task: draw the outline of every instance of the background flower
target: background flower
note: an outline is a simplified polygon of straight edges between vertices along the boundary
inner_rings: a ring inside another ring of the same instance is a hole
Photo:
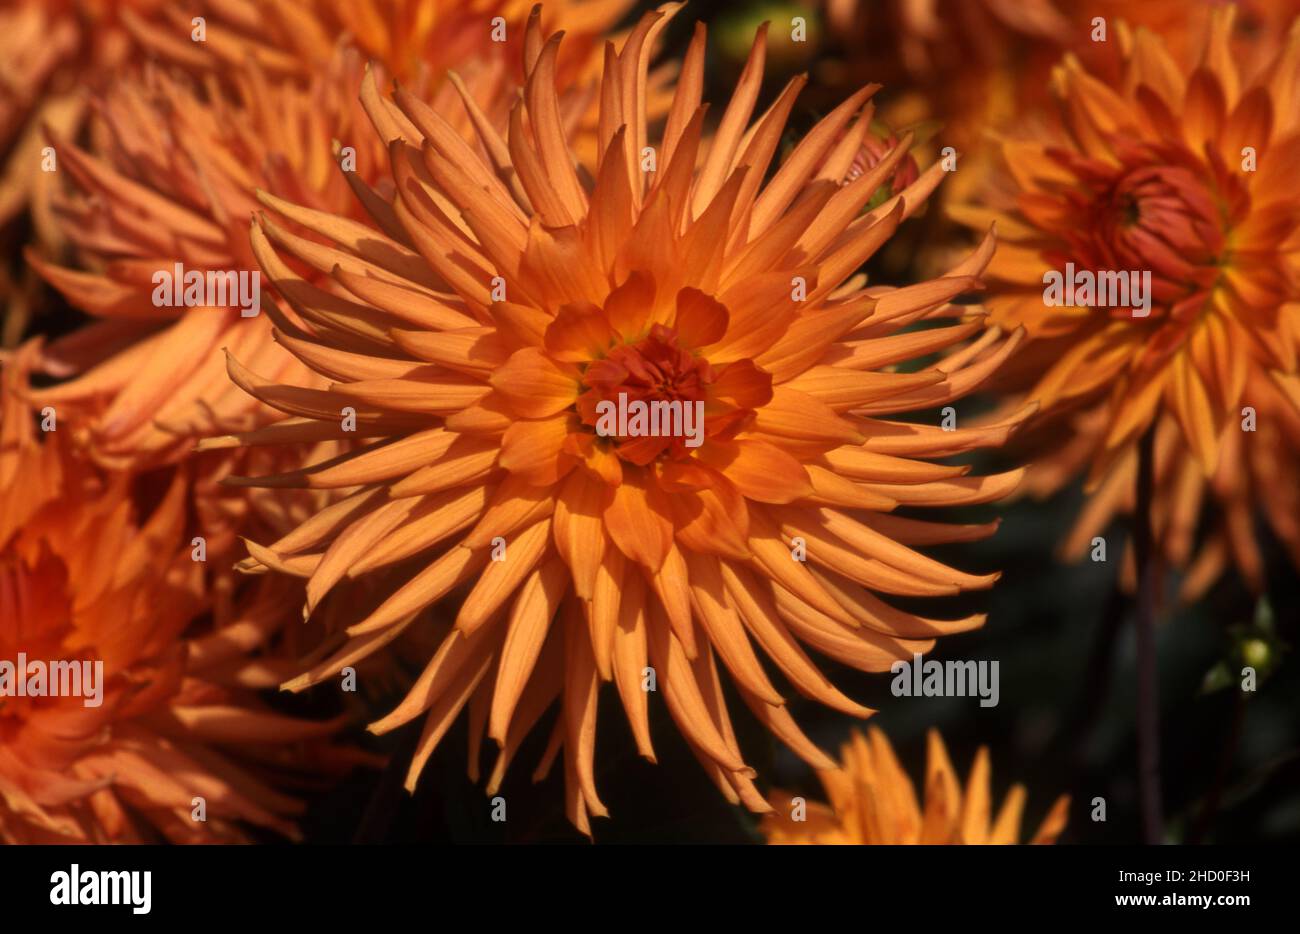
[[[856,731],[843,748],[841,767],[819,773],[830,804],[797,802],[786,792],[774,792],[770,799],[774,811],[763,819],[762,830],[770,844],[870,845],[937,844],[997,845],[1019,843],[1026,789],[1015,784],[995,814],[991,793],[990,761],[987,748],[980,748],[964,788],[954,770],[940,735],[933,729],[927,733],[927,760],[921,800],[881,729],[871,728],[865,736]],[[1066,826],[1069,798],[1061,795],[1028,843],[1053,844]]]
[[[103,479],[68,454],[56,429],[38,440],[19,393],[36,348],[28,346],[6,365],[0,395],[0,492],[4,505],[0,537],[0,660],[102,662],[99,703],[88,707],[83,696],[0,698],[0,840],[7,842],[240,842],[250,840],[253,828],[294,837],[302,802],[275,787],[293,769],[336,775],[349,759],[323,748],[322,743],[340,724],[302,720],[268,710],[249,689],[266,686],[262,666],[229,639],[186,640],[191,620],[207,611],[201,567],[180,543],[185,487],[178,477],[153,510],[138,518],[128,475]],[[238,608],[239,626],[252,629],[283,612],[285,598],[263,585],[256,601]],[[196,798],[203,798],[203,820],[195,820]]]
[[[1233,11],[1229,7],[1212,17],[1204,54],[1195,64],[1179,66],[1155,34],[1117,29],[1118,82],[1100,81],[1069,56],[1053,76],[1062,114],[1041,136],[1004,141],[1006,193],[988,196],[995,209],[963,212],[975,224],[995,218],[1007,241],[990,266],[992,316],[1004,326],[1024,325],[1033,339],[1014,374],[1042,406],[1038,424],[1064,429],[1049,437],[1032,470],[1031,488],[1048,493],[1085,467],[1096,496],[1067,545],[1079,556],[1116,511],[1133,508],[1138,438],[1157,425],[1155,533],[1169,557],[1181,566],[1192,556],[1203,501],[1216,499],[1222,510],[1198,560],[1194,597],[1230,555],[1253,588],[1261,587],[1262,561],[1251,526],[1264,491],[1286,488],[1292,472],[1253,428],[1263,419],[1276,431],[1300,418],[1285,389],[1296,371],[1300,332],[1300,217],[1294,209],[1299,190],[1290,167],[1300,148],[1293,97],[1300,70],[1300,31],[1295,30],[1273,60],[1240,69],[1231,50]],[[1149,318],[1116,309],[1045,306],[1044,271],[1076,269],[1148,272],[1151,277]],[[1293,514],[1284,505],[1262,510],[1292,554],[1300,555]]]

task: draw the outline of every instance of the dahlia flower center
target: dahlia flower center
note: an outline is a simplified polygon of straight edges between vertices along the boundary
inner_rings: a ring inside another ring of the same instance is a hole
[[[1106,196],[1095,201],[1094,223],[1079,226],[1096,232],[1081,245],[1082,260],[1094,269],[1152,271],[1157,298],[1170,303],[1212,287],[1219,273],[1218,265],[1225,246],[1225,223],[1218,200],[1204,181],[1186,169],[1164,165],[1146,165],[1129,171],[1114,179]]]
[[[1204,183],[1185,170],[1153,166],[1136,171],[1122,179],[1115,195],[1121,208],[1120,235],[1140,233],[1158,240],[1181,252],[1190,260],[1205,264],[1214,263],[1223,247],[1222,224],[1214,196]],[[1153,245],[1131,240],[1127,243],[1136,250]]]
[[[1058,253],[1049,250],[1045,257],[1059,269],[1068,262],[1097,276],[1119,274],[1132,282],[1149,274],[1150,321],[1174,326],[1162,336],[1162,348],[1173,347],[1205,307],[1221,276],[1226,248],[1226,233],[1231,227],[1230,195],[1222,195],[1210,181],[1185,167],[1149,161],[1149,157],[1139,152],[1118,169],[1082,159],[1070,163],[1082,186],[1064,194],[1063,200],[1049,205],[1049,199],[1023,203],[1045,226],[1056,226],[1069,248]],[[1107,311],[1111,316],[1128,317],[1130,312],[1123,302]]]
[[[588,365],[584,381],[588,387],[598,390],[604,399],[613,399],[625,392],[629,398],[647,401],[656,400],[703,401],[706,386],[713,381],[713,372],[709,363],[681,346],[674,329],[656,324],[646,336],[637,342],[616,347],[603,359]]]
[[[716,377],[711,364],[680,344],[676,330],[658,323],[642,339],[615,347],[606,356],[587,365],[582,381],[587,390],[576,407],[583,423],[618,446],[619,453],[627,460],[644,464],[663,454],[675,457],[687,456],[704,436],[703,413],[709,387]]]

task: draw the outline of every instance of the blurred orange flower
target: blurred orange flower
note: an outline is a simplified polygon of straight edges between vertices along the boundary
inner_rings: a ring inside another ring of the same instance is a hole
[[[42,364],[53,375],[84,374],[38,393],[37,403],[57,405],[77,440],[99,463],[115,469],[171,463],[188,456],[197,436],[253,428],[268,421],[269,412],[229,386],[218,350],[224,346],[260,360],[269,371],[303,378],[304,369],[274,347],[265,315],[245,316],[241,307],[157,307],[153,300],[159,271],[171,274],[177,262],[186,270],[240,271],[254,267],[247,236],[257,188],[283,192],[321,210],[341,209],[354,203],[347,180],[363,188],[385,156],[376,146],[355,153],[356,173],[340,172],[330,156],[330,134],[348,138],[365,117],[350,90],[364,70],[356,55],[343,54],[305,90],[290,83],[272,84],[254,69],[225,98],[211,99],[189,82],[150,69],[140,80],[121,81],[107,92],[100,107],[105,140],[98,155],[58,140],[61,164],[77,185],[55,198],[55,213],[84,270],[56,267],[29,250],[29,261],[76,306],[100,319],[47,348]]]
[[[256,398],[294,417],[249,440],[336,438],[349,410],[366,448],[288,475],[248,483],[357,490],[275,544],[249,546],[257,565],[307,578],[307,612],[315,611],[337,582],[388,567],[413,567],[384,604],[351,627],[351,643],[288,685],[302,690],[398,637],[431,605],[467,586],[453,627],[404,702],[370,728],[381,734],[421,716],[426,721],[407,780],[410,788],[452,721],[468,703],[472,722],[471,774],[484,730],[502,749],[488,787],[494,790],[521,741],[556,699],[562,707],[546,762],[563,748],[569,818],[583,831],[604,809],[593,782],[596,708],[599,683],[613,680],[642,754],[651,759],[648,677],[708,773],[731,800],[766,810],[733,734],[716,664],[718,657],[756,717],[815,766],[831,764],[796,728],[751,639],[803,694],[860,717],[870,712],[835,690],[804,653],[800,642],[860,670],[883,671],[944,635],[980,626],[983,616],[934,621],[895,608],[874,595],[938,596],[991,585],[997,576],[961,573],[926,557],[911,546],[983,538],[995,525],[952,526],[887,515],[897,505],[939,506],[992,501],[1015,487],[1019,471],[987,478],[925,460],[1001,443],[1027,412],[985,429],[949,431],[887,417],[942,405],[972,390],[1000,365],[1019,340],[984,328],[978,312],[949,302],[975,284],[994,247],[991,238],[946,277],[902,289],[866,288],[855,272],[920,205],[944,173],[936,165],[873,211],[862,210],[907,154],[907,138],[846,186],[841,184],[863,144],[869,86],[828,114],[763,185],[802,77],[753,122],[765,55],[762,32],[711,141],[702,139],[704,27],[696,28],[662,137],[653,146],[643,106],[648,48],[668,17],[649,13],[607,62],[600,93],[600,162],[577,170],[558,113],[555,63],[561,37],[526,43],[528,78],[505,135],[476,120],[483,156],[419,99],[399,89],[390,105],[368,79],[362,98],[392,156],[395,198],[369,205],[384,233],[266,196],[263,203],[333,245],[325,247],[264,218],[253,231],[253,251],[296,317],[273,311],[280,342],[330,382],[325,391],[278,384],[231,358],[230,377]],[[701,407],[698,443],[601,426],[602,405],[618,398]],[[328,274],[351,294],[346,301],[313,287],[289,264],[295,260]],[[905,374],[894,365],[942,351],[938,364]],[[947,326],[909,333],[918,320]]]
[[[455,93],[443,78],[446,68],[462,68],[464,80],[487,100],[510,79],[504,66],[515,61],[532,0],[485,0],[439,5],[416,0],[197,0],[180,6],[160,0],[0,0],[0,151],[7,161],[0,183],[0,221],[6,221],[26,206],[28,197],[51,179],[40,168],[45,125],[72,136],[88,112],[87,92],[100,93],[134,60],[148,56],[224,83],[237,83],[254,74],[262,76],[264,90],[281,81],[310,83],[329,69],[341,45],[351,45],[402,81],[423,89],[434,79],[441,86],[439,104],[449,104]],[[563,65],[568,76],[598,72],[602,39],[630,7],[632,0],[555,0],[544,7],[549,27],[569,30],[570,48]]]
[[[1267,494],[1272,528],[1300,562],[1295,458],[1280,457],[1265,437],[1294,439],[1297,359],[1300,348],[1300,185],[1292,169],[1300,151],[1300,24],[1274,58],[1243,68],[1233,50],[1233,9],[1215,12],[1203,55],[1190,67],[1176,62],[1158,36],[1118,25],[1112,44],[1115,80],[1099,80],[1070,55],[1052,76],[1061,104],[1060,119],[1039,134],[1002,140],[1005,188],[987,194],[988,208],[965,208],[960,215],[979,228],[995,219],[1005,242],[989,267],[992,318],[1004,327],[1025,326],[1033,341],[1010,370],[1042,408],[1038,421],[1053,448],[1033,464],[1027,487],[1041,493],[1053,491],[1090,464],[1089,486],[1096,494],[1067,545],[1077,555],[1119,510],[1132,508],[1137,440],[1155,429],[1158,497],[1154,510],[1155,536],[1180,566],[1189,560],[1203,500],[1212,495],[1225,515],[1197,559],[1187,596],[1211,582],[1230,554],[1250,585],[1261,586],[1261,562],[1253,531],[1254,509]],[[1045,303],[1045,273],[1071,269],[1150,275],[1149,312]]]
[[[57,428],[39,440],[21,391],[35,348],[29,344],[4,363],[0,401],[0,661],[11,667],[0,703],[0,840],[7,842],[242,842],[250,839],[246,824],[294,837],[299,801],[275,789],[276,775],[295,768],[332,770],[345,761],[318,746],[340,724],[299,720],[265,710],[248,688],[265,686],[264,664],[245,656],[233,633],[255,646],[247,631],[284,614],[284,588],[261,586],[223,639],[187,639],[187,626],[207,609],[200,567],[182,541],[185,485],[179,475],[154,508],[140,518],[127,474],[103,478],[68,454]],[[56,692],[53,674],[45,686],[19,690],[34,663],[52,670],[59,663],[75,665],[83,676],[64,680],[79,693]]]
[[[867,845],[1018,844],[1026,794],[1024,785],[1014,785],[995,817],[993,809],[989,755],[986,747],[981,747],[963,789],[937,730],[927,733],[928,756],[922,802],[918,802],[915,787],[899,763],[883,731],[872,727],[865,737],[856,731],[842,749],[841,767],[818,773],[830,802],[805,802],[782,791],[769,796],[773,811],[762,820],[761,830],[769,844]],[[1029,843],[1053,844],[1067,824],[1069,798],[1059,797]]]

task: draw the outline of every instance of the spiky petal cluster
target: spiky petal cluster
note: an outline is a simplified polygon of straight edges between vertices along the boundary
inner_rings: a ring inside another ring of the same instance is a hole
[[[128,59],[132,45],[118,15],[132,0],[6,0],[0,4],[0,155],[3,159],[3,172],[0,176],[0,222],[7,223],[28,206],[29,199],[51,179],[42,169],[43,128],[54,127],[67,131],[79,126],[88,108],[82,94],[87,86],[99,86],[104,76],[112,73]],[[152,6],[155,0],[134,0],[143,8]]]
[[[1233,52],[1233,10],[1227,7],[1214,15],[1203,55],[1188,67],[1176,61],[1153,34],[1116,28],[1114,80],[1102,81],[1067,57],[1052,85],[1062,104],[1061,121],[1040,137],[1004,141],[1008,193],[987,198],[994,209],[964,213],[979,226],[995,218],[1005,242],[988,270],[996,291],[988,304],[1002,326],[1024,325],[1033,339],[1016,366],[1022,387],[1043,406],[1039,425],[1055,433],[1049,454],[1034,464],[1032,486],[1047,492],[1087,468],[1096,494],[1070,543],[1076,552],[1119,511],[1132,506],[1138,438],[1156,430],[1156,537],[1179,565],[1191,557],[1202,503],[1211,497],[1224,511],[1196,559],[1195,588],[1213,579],[1230,554],[1252,585],[1259,586],[1262,563],[1252,530],[1254,510],[1264,496],[1285,498],[1266,509],[1274,530],[1300,559],[1293,465],[1263,438],[1294,436],[1297,362],[1300,358],[1300,186],[1292,169],[1300,152],[1300,23],[1275,57],[1244,66]],[[1150,276],[1150,311],[1045,304],[1044,274],[1068,266],[1094,274],[1104,271]]]
[[[81,445],[100,463],[113,468],[146,467],[188,456],[196,437],[223,431],[247,430],[267,421],[268,412],[228,386],[219,348],[237,349],[285,378],[302,378],[304,369],[275,356],[266,316],[244,317],[235,300],[223,307],[157,306],[158,273],[174,276],[177,263],[184,271],[237,273],[255,268],[246,237],[256,188],[280,192],[319,209],[342,210],[355,203],[348,181],[364,193],[384,154],[355,130],[365,117],[351,95],[364,70],[357,55],[342,53],[304,89],[291,82],[274,83],[254,67],[238,72],[238,82],[213,98],[187,80],[150,69],[138,78],[118,82],[105,94],[99,109],[106,141],[96,153],[55,138],[63,175],[75,181],[53,203],[62,228],[82,268],[64,268],[29,255],[30,262],[77,307],[99,320],[48,348],[43,366],[56,375],[78,375],[38,395],[37,402],[57,406]],[[330,157],[331,135],[347,139],[358,136],[349,173],[340,173]]]
[[[903,289],[866,288],[854,274],[943,176],[938,165],[874,211],[862,210],[907,153],[908,138],[853,182],[841,186],[866,133],[867,87],[830,113],[763,184],[802,79],[793,80],[767,112],[753,120],[763,69],[762,33],[712,140],[703,139],[703,27],[691,43],[662,138],[649,138],[643,105],[649,47],[668,19],[650,13],[607,60],[600,93],[600,162],[578,170],[559,120],[555,68],[559,37],[527,44],[526,83],[504,137],[477,119],[480,149],[469,147],[441,116],[402,91],[389,101],[368,81],[362,99],[389,151],[396,195],[373,213],[382,231],[266,198],[283,215],[333,243],[327,247],[268,223],[253,230],[253,252],[290,307],[276,313],[280,343],[331,382],[324,391],[276,384],[231,358],[231,378],[254,396],[294,417],[248,438],[249,442],[338,437],[345,408],[366,447],[267,484],[355,490],[279,542],[251,546],[255,565],[306,577],[309,613],[339,581],[391,568],[396,577],[389,600],[351,628],[352,642],[289,685],[302,689],[395,639],[436,602],[463,593],[452,628],[409,695],[373,731],[424,719],[408,786],[464,706],[473,712],[472,773],[482,732],[501,746],[491,786],[548,706],[560,704],[550,755],[563,747],[569,816],[582,829],[605,810],[595,790],[593,760],[598,687],[613,680],[642,754],[653,757],[647,708],[659,698],[724,794],[764,811],[722,700],[721,670],[760,721],[815,765],[830,763],[797,729],[758,656],[765,653],[799,692],[857,716],[870,713],[835,689],[805,654],[804,645],[864,671],[882,671],[943,635],[980,626],[982,616],[936,621],[894,608],[876,594],[927,596],[989,586],[997,576],[961,573],[924,556],[912,546],[979,538],[993,526],[951,526],[889,515],[895,507],[987,502],[1011,490],[1020,473],[983,477],[923,460],[1001,443],[1023,415],[987,429],[951,431],[889,417],[944,405],[970,391],[1000,365],[1017,341],[984,329],[979,314],[948,302],[974,285],[993,248],[991,239],[946,277]],[[593,414],[618,397],[702,405],[703,443],[596,431]],[[291,263],[330,273],[347,297],[312,287]],[[912,373],[893,366],[936,351],[947,355]],[[945,326],[913,332],[906,326],[922,320]]]
[[[882,82],[893,92],[881,113],[891,126],[916,127],[921,146],[933,153],[941,146],[951,146],[960,154],[961,166],[941,192],[945,201],[964,198],[978,183],[988,169],[988,133],[1027,111],[1044,96],[1043,79],[1053,61],[1074,36],[1086,42],[1086,32],[1070,19],[1068,6],[1058,0],[1025,0],[1011,4],[1001,0],[970,0],[949,4],[903,0],[824,0],[828,50],[840,60],[821,71],[836,78],[835,85],[844,90],[867,78]],[[942,135],[926,146],[927,129],[941,126]]]
[[[499,81],[516,67],[526,18],[540,18],[547,29],[563,28],[574,40],[564,62],[565,76],[575,81],[598,60],[600,43],[632,5],[629,0],[562,0],[542,6],[530,0],[475,0],[438,6],[422,0],[303,0],[262,3],[255,0],[224,0],[198,6],[208,21],[202,42],[193,41],[193,11],[171,8],[149,16],[127,14],[123,17],[139,45],[162,59],[198,71],[232,72],[253,63],[273,76],[310,80],[312,75],[328,65],[344,35],[366,58],[380,63],[404,84],[430,77],[441,81],[445,68],[497,72]]]
[[[804,802],[785,792],[774,792],[770,798],[773,810],[762,822],[762,831],[769,844],[870,845],[994,845],[1019,843],[1026,788],[1014,784],[1001,808],[993,814],[990,761],[987,747],[979,750],[964,788],[959,779],[937,730],[927,732],[928,754],[921,801],[883,732],[873,726],[865,736],[856,731],[843,747],[840,767],[819,773],[830,803]],[[1052,844],[1067,825],[1068,797],[1058,798],[1029,843]]]

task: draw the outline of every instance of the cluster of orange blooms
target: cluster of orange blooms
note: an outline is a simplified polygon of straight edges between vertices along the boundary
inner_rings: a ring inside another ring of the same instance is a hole
[[[454,720],[468,718],[474,782],[484,738],[496,748],[485,789],[494,795],[523,739],[555,708],[545,762],[562,764],[566,815],[585,834],[606,811],[595,782],[597,703],[608,681],[641,755],[655,759],[649,706],[660,703],[721,794],[759,814],[771,842],[1019,842],[1023,788],[992,816],[986,752],[963,790],[933,733],[921,804],[881,732],[855,736],[837,762],[802,732],[785,705],[788,689],[855,718],[873,713],[827,680],[808,650],[863,672],[880,672],[986,620],[919,616],[892,598],[943,597],[995,584],[927,556],[927,547],[992,536],[997,524],[953,524],[894,512],[998,502],[1020,488],[1044,495],[1085,477],[1090,497],[1063,549],[1074,554],[1133,503],[1140,440],[1153,434],[1156,488],[1150,521],[1190,600],[1227,572],[1262,588],[1257,513],[1300,566],[1300,28],[1267,2],[1176,15],[1143,3],[1150,22],[1121,22],[1110,3],[1092,3],[1109,34],[1053,3],[970,2],[952,22],[905,2],[887,24],[866,22],[854,3],[825,5],[843,41],[870,34],[893,43],[890,80],[911,82],[925,116],[950,122],[959,169],[910,129],[882,133],[868,72],[792,144],[786,126],[809,77],[797,76],[760,108],[770,25],[759,30],[729,99],[708,107],[705,25],[678,61],[663,55],[667,30],[692,14],[678,2],[635,16],[629,0],[476,0],[447,7],[408,0],[3,0],[0,4],[0,221],[21,232],[21,263],[0,273],[0,658],[101,659],[105,700],[0,697],[0,841],[241,842],[267,831],[293,837],[301,787],[373,759],[338,738],[356,711],[317,721],[277,711],[274,691],[327,691],[347,669],[398,682],[400,700],[367,726],[375,734],[421,723],[406,783],[412,791]],[[830,800],[800,819],[744,758],[727,695],[821,775]],[[974,231],[935,253],[933,278],[886,287],[859,270],[946,187],[944,214]],[[1042,305],[1042,274],[1065,264],[1153,271],[1151,314]],[[701,404],[707,427],[699,447],[596,433],[593,407],[620,394]],[[259,272],[261,314],[229,306],[157,307],[157,272],[176,268]],[[1014,433],[1024,467],[981,477],[949,457],[1006,445]],[[949,431],[927,415],[981,390],[999,395],[993,413]],[[65,301],[84,323],[53,332],[46,308]],[[1033,839],[1051,843],[1066,825],[1062,798]],[[1028,36],[1035,50],[1012,69],[997,63]],[[399,655],[422,667],[413,682],[396,676]]]

